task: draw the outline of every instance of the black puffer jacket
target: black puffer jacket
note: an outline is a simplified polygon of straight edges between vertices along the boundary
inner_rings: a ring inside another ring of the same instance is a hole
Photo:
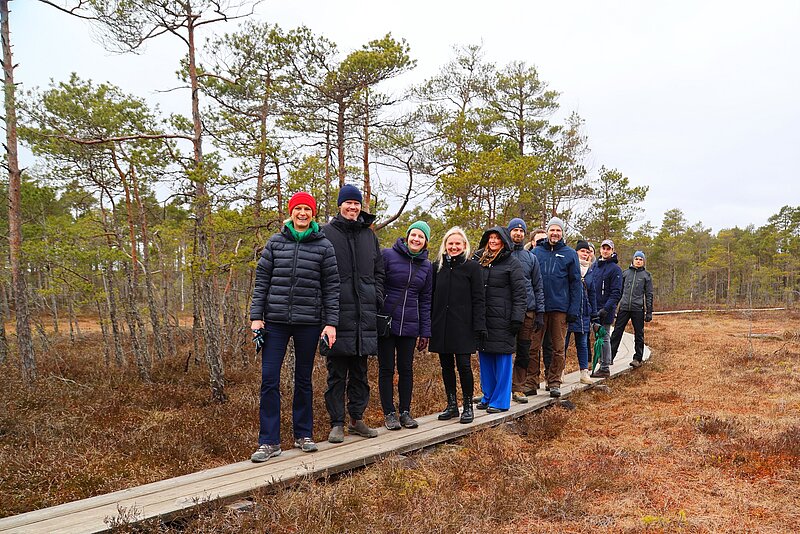
[[[288,228],[284,226],[281,232],[273,235],[266,244],[256,267],[256,276],[249,319],[291,324],[319,324],[337,326],[339,321],[339,306],[340,284],[335,253],[331,243],[321,231],[313,232],[301,242],[297,242]]]
[[[449,258],[445,255],[433,267],[435,273],[432,310],[431,316],[432,328],[429,351],[442,354],[471,354],[477,350],[477,341],[481,333],[486,334],[485,315],[485,303],[482,270],[478,263],[467,259],[463,253],[454,258]]]
[[[501,237],[504,247],[490,264],[482,267],[486,307],[485,320],[488,333],[478,348],[484,352],[503,354],[513,353],[516,348],[516,333],[511,330],[512,322],[522,323],[527,307],[527,288],[521,265],[511,254],[512,244],[504,228],[498,226],[484,232],[480,244],[480,248],[473,256],[474,261],[479,261],[484,251],[491,233],[496,231]]]
[[[337,329],[337,337],[330,354],[335,356],[366,355],[377,355],[377,330],[376,315],[384,301],[384,264],[377,238],[370,227],[376,216],[362,211],[356,221],[347,220],[339,214],[321,229],[334,246],[341,285],[339,308],[339,323]]]

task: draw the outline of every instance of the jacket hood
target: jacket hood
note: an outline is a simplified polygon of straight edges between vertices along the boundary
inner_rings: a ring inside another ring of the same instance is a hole
[[[416,256],[412,255],[409,249],[405,238],[401,237],[396,240],[396,241],[392,247],[392,249],[412,259],[422,261],[427,260],[429,252],[427,248],[425,248],[418,254]]]
[[[479,244],[479,249],[485,249],[488,242],[489,236],[491,233],[495,232],[499,234],[502,241],[505,249],[510,251],[514,249],[514,245],[508,233],[506,228],[501,226],[495,226],[495,227],[488,229],[484,232]]]
[[[354,221],[344,218],[341,214],[337,214],[331,221],[330,223],[340,227],[343,229],[369,228],[374,222],[376,218],[376,215],[361,211],[358,218]]]
[[[614,252],[608,259],[604,259],[600,256],[597,260],[598,265],[604,263],[613,263],[617,264],[618,262],[618,258],[616,252]]]

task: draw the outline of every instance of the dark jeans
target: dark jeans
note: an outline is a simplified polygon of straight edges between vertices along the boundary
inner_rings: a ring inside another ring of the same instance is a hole
[[[325,396],[326,405],[331,421],[331,426],[343,426],[345,414],[345,392],[347,396],[347,410],[352,420],[361,420],[369,400],[369,385],[367,377],[367,356],[347,355],[349,356],[330,356],[326,358],[326,363],[328,374]]]
[[[634,359],[642,362],[644,347],[644,311],[635,311],[619,310],[616,319],[614,326],[614,330],[611,336],[611,343],[612,361],[616,356],[625,328],[629,320],[633,323],[635,343],[634,344],[635,350]]]
[[[312,389],[312,379],[313,363],[322,327],[318,325],[290,325],[281,323],[267,322],[266,327],[267,333],[266,340],[262,353],[262,376],[260,394],[259,419],[260,419],[259,444],[280,444],[280,379],[281,369],[289,339],[294,337],[295,356],[294,395],[292,408],[293,418],[293,430],[295,438],[312,437],[313,418],[312,405],[313,396]]]
[[[456,383],[455,368],[457,367],[462,389],[462,396],[465,402],[470,401],[473,395],[474,389],[474,379],[471,366],[471,354],[454,354],[440,354],[439,356],[443,380],[446,392],[456,394]]]
[[[383,411],[385,415],[396,411],[393,398],[395,365],[396,364],[398,375],[399,408],[401,413],[410,409],[413,385],[413,358],[417,337],[391,335],[387,337],[379,337],[378,343],[379,376],[378,381],[380,398]]]

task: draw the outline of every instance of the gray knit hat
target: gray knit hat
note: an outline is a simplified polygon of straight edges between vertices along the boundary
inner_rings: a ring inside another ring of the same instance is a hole
[[[565,226],[564,221],[557,217],[554,217],[550,219],[550,220],[547,224],[546,228],[549,232],[550,227],[554,225],[559,226],[563,233]]]

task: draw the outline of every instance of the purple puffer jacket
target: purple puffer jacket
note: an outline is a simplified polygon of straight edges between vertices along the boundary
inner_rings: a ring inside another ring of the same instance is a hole
[[[384,290],[385,298],[382,313],[392,315],[391,332],[397,336],[420,337],[431,338],[431,309],[433,274],[432,263],[427,260],[428,250],[423,250],[417,257],[412,257],[404,238],[399,238],[392,248],[386,248],[382,250],[385,271]],[[409,285],[409,279],[413,271],[414,276]]]

